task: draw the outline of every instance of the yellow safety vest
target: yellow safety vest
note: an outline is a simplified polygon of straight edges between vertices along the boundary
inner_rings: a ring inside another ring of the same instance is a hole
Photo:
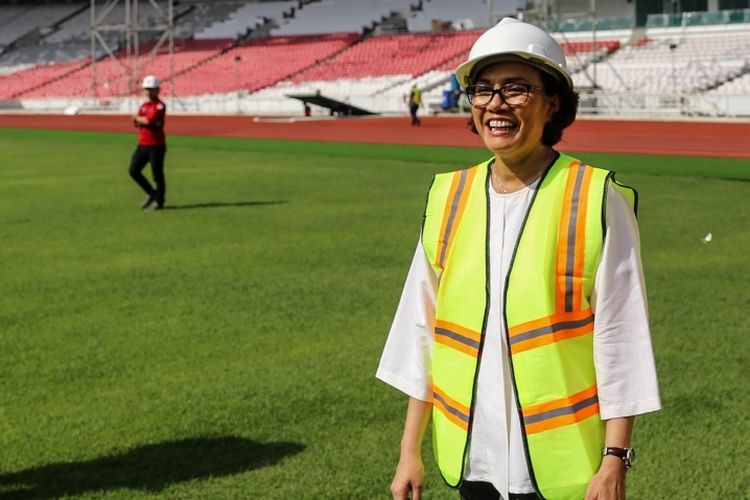
[[[593,358],[593,315],[589,302],[604,239],[606,195],[609,184],[623,192],[635,210],[636,192],[615,182],[613,173],[583,164],[570,156],[562,155],[544,172],[528,209],[508,272],[504,296],[505,334],[529,471],[538,495],[549,500],[580,500],[600,463],[604,437],[604,424],[600,418]],[[458,487],[463,474],[471,430],[478,368],[486,332],[489,297],[488,187],[491,159],[474,167],[460,171],[436,175],[429,192],[421,238],[428,258],[439,278],[436,306],[432,368],[433,410],[433,445],[436,461],[447,484]]]

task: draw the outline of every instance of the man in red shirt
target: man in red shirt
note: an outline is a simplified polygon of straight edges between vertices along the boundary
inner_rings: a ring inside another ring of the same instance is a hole
[[[129,171],[130,175],[141,188],[146,192],[147,197],[140,207],[144,209],[151,207],[156,210],[164,208],[166,185],[164,174],[164,159],[166,152],[164,125],[166,110],[165,104],[159,99],[160,85],[159,79],[153,75],[149,75],[144,78],[142,86],[146,92],[149,100],[141,105],[137,114],[132,118],[134,126],[139,129],[139,140],[138,145],[132,156]],[[155,187],[143,176],[142,171],[147,163],[151,164],[152,175]]]

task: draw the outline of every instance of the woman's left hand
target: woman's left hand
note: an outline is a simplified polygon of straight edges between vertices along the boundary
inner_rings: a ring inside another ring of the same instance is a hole
[[[620,458],[612,456],[607,456],[603,458],[599,471],[593,477],[586,491],[585,500],[625,500],[626,496],[625,491],[625,479],[626,469],[624,463]]]

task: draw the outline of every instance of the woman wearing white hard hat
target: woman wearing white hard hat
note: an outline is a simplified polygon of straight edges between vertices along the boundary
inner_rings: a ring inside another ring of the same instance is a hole
[[[468,169],[436,175],[429,192],[421,235],[376,376],[410,396],[399,461],[391,487],[393,498],[421,498],[425,479],[420,449],[427,424],[432,422],[434,456],[443,479],[465,499],[624,500],[625,474],[635,460],[631,439],[634,416],[661,408],[650,339],[635,210],[636,191],[616,183],[613,172],[592,167],[553,149],[575,118],[578,103],[560,46],[544,30],[508,17],[480,36],[456,74],[472,105],[472,126],[493,156],[487,161]]]
[[[142,86],[149,100],[141,105],[137,114],[131,118],[134,126],[138,128],[139,134],[138,145],[131,158],[129,169],[130,175],[147,195],[140,207],[144,209],[151,208],[157,210],[164,208],[166,191],[166,182],[164,172],[164,160],[166,152],[166,143],[164,129],[166,106],[159,98],[160,88],[160,80],[154,75],[148,75],[143,79]],[[154,187],[142,173],[143,169],[150,162]]]

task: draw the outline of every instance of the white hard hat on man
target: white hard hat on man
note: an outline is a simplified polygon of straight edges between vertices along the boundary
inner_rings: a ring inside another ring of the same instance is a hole
[[[472,47],[468,60],[459,66],[456,70],[456,77],[463,88],[471,84],[471,79],[489,64],[507,61],[516,61],[532,65],[556,78],[563,84],[572,89],[573,85],[572,79],[568,71],[563,50],[557,42],[545,31],[533,25],[511,18],[506,17],[479,37]]]
[[[160,88],[160,82],[158,78],[154,75],[148,75],[144,77],[142,84],[142,89],[155,89]]]

